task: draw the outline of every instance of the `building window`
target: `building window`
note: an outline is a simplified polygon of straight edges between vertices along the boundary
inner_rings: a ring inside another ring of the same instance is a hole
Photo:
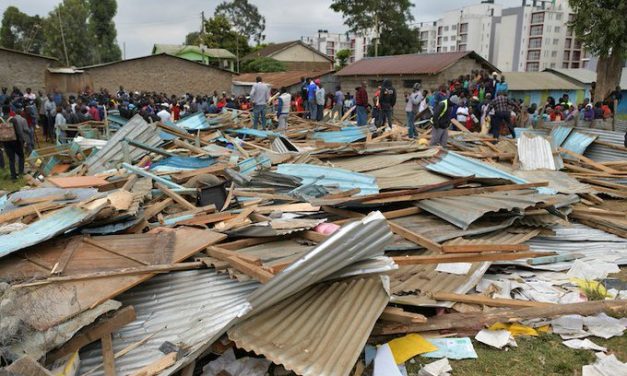
[[[457,25],[452,25],[451,28],[451,30],[457,30]]]
[[[455,41],[456,40],[456,36],[451,36],[450,39],[451,41]]]
[[[569,64],[568,62],[564,62],[562,65],[562,68],[568,69],[569,68]]]
[[[556,63],[551,63],[550,66],[550,68],[555,68],[556,67]]]
[[[531,20],[531,24],[539,24],[544,22],[544,12],[541,12],[537,13],[533,13],[532,16]]]
[[[467,44],[460,44],[459,47],[458,51],[462,52],[466,51],[467,46],[465,45]]]
[[[462,34],[468,33],[468,23],[462,23],[461,25],[460,23],[459,33]]]
[[[451,52],[454,52],[456,50],[456,46],[451,46],[450,49]]]
[[[557,13],[555,18],[557,19],[555,20],[560,20],[562,19],[562,15],[561,13]]]
[[[444,37],[443,40],[445,42],[449,41],[448,40],[448,37]]]
[[[581,52],[579,51],[573,51],[572,58],[573,61],[579,61],[581,58]]]
[[[570,60],[570,51],[564,51],[563,58],[563,60]]]
[[[534,50],[528,52],[527,60],[535,61],[540,60],[540,51],[536,50]]]
[[[428,39],[428,32],[424,31],[426,32],[421,32],[421,39],[425,40]]]
[[[573,28],[571,27],[567,27],[567,36],[569,37],[573,36]]]
[[[533,36],[541,36],[543,32],[543,26],[541,25],[535,25],[530,28],[530,35]]]
[[[403,80],[403,88],[413,88],[415,84],[420,84],[423,82],[420,80]]]
[[[529,49],[537,49],[541,48],[542,42],[542,38],[530,38],[529,41]]]
[[[559,33],[561,30],[560,26],[555,26],[554,28],[554,32],[557,33]]]
[[[571,48],[572,40],[569,38],[568,37],[565,41],[565,47],[566,49],[570,49]]]
[[[444,32],[447,32],[449,30],[449,26],[445,26],[444,28]]]
[[[553,39],[553,45],[558,45],[559,43],[559,39],[555,38],[557,39]]]
[[[550,33],[551,31],[551,27],[552,26],[548,25],[546,27],[546,33]]]
[[[551,57],[556,58],[558,53],[557,51],[552,51],[551,53]]]
[[[581,41],[577,40],[576,40],[574,45],[574,49],[581,49],[582,47],[582,45]]]
[[[442,47],[442,52],[447,52],[447,47]]]
[[[571,63],[571,68],[572,68],[576,69],[580,67],[580,66],[579,62],[573,62],[575,63]]]
[[[460,43],[467,43],[468,39],[468,35],[466,34],[464,34],[460,36]]]
[[[529,72],[535,72],[539,71],[539,68],[540,66],[538,62],[528,62],[526,66],[526,71]]]
[[[442,37],[438,37],[437,40],[437,44],[440,45],[442,44]]]

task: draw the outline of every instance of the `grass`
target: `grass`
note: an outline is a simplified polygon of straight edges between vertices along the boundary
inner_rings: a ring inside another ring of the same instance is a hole
[[[15,182],[11,180],[10,174],[8,166],[8,160],[5,159],[6,166],[4,169],[0,169],[0,191],[12,192],[18,190],[26,184],[25,180],[21,177]]]
[[[623,113],[619,113],[618,115],[618,119],[621,120],[627,120],[627,114]]]

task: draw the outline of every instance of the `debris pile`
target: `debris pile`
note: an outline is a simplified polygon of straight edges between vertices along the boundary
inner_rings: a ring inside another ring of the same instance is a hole
[[[139,116],[107,132],[104,140],[79,139],[51,150],[35,150],[28,161],[34,172],[26,188],[0,197],[1,354],[8,370],[16,374],[67,375],[255,375],[295,373],[301,375],[402,375],[405,363],[419,355],[427,360],[418,375],[448,375],[455,371],[447,359],[477,359],[472,340],[503,350],[516,347],[516,336],[535,336],[548,331],[561,335],[567,347],[599,351],[597,363],[584,367],[584,374],[610,374],[627,366],[588,336],[606,338],[622,335],[626,327],[627,299],[626,282],[612,277],[627,261],[627,150],[617,140],[616,133],[552,123],[550,129],[515,129],[519,138],[498,140],[462,129],[450,132],[447,149],[425,147],[431,130],[421,128],[418,141],[409,140],[405,127],[386,129],[356,127],[346,120],[316,123],[291,115],[286,132],[251,129],[249,113],[233,111],[210,117],[196,115],[173,124],[148,123]]]

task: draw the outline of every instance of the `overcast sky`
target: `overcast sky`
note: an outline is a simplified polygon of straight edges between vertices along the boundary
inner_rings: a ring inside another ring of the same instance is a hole
[[[206,17],[211,17],[216,6],[222,0],[118,0],[118,12],[115,19],[120,47],[126,46],[126,57],[131,58],[150,54],[154,43],[183,43],[185,35],[192,31],[200,30],[201,12],[205,12]],[[334,12],[329,8],[332,0],[249,0],[253,4],[257,5],[261,13],[266,19],[266,41],[271,42],[280,42],[298,39],[302,36],[315,34],[318,29],[326,29],[330,32],[343,32],[347,30],[343,24],[341,15]],[[466,5],[477,4],[481,0],[444,0],[435,2],[427,0],[415,0],[413,11],[416,22],[436,20],[443,12],[459,8]],[[20,10],[28,14],[46,15],[61,0],[0,0],[0,11],[11,5],[17,6]],[[505,6],[520,6],[522,0],[495,0]]]

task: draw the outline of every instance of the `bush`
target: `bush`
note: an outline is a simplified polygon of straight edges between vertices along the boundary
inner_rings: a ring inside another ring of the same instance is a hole
[[[286,71],[285,65],[281,62],[272,58],[266,57],[261,57],[246,62],[242,68],[242,72],[257,72],[261,73],[274,72],[279,72]]]

